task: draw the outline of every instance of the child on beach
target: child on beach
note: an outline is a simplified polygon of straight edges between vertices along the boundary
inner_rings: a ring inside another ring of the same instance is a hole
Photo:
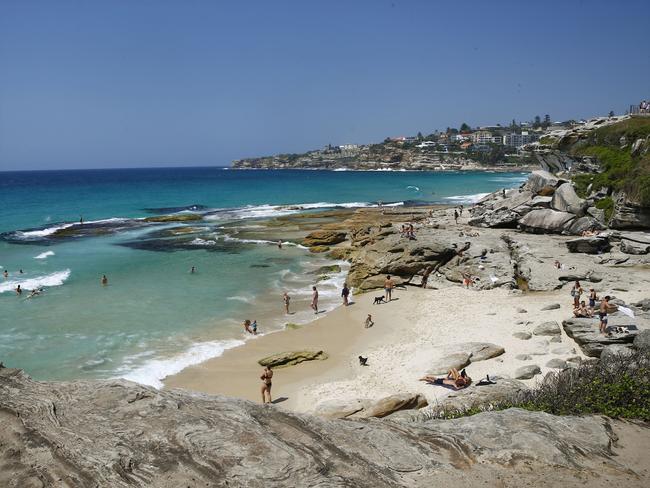
[[[318,314],[318,292],[316,286],[312,286],[312,300],[310,305],[313,310],[314,310],[315,314]]]
[[[250,327],[251,331],[253,335],[257,335],[257,328],[258,328],[256,320],[253,320],[253,321]]]

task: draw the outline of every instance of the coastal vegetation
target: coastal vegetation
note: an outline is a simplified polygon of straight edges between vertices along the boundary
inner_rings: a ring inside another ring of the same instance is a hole
[[[650,206],[650,118],[644,117],[634,117],[594,130],[585,140],[560,142],[559,147],[565,147],[572,156],[593,158],[599,163],[601,171],[595,174],[591,173],[582,173],[574,176],[574,180],[578,194],[586,196],[588,189],[596,191],[604,187],[609,189],[609,193],[623,191],[632,200],[644,206]],[[608,203],[603,208],[608,209]]]

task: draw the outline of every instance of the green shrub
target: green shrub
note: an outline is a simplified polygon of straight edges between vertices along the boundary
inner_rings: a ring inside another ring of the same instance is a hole
[[[595,206],[599,209],[604,210],[605,220],[607,222],[610,220],[614,211],[615,203],[612,198],[608,196],[608,197],[602,199],[597,202]]]

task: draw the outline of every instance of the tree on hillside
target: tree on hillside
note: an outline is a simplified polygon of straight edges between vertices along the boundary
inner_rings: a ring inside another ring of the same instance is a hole
[[[462,125],[460,127],[460,132],[467,132],[471,130],[471,128],[468,124],[464,123],[462,123]]]

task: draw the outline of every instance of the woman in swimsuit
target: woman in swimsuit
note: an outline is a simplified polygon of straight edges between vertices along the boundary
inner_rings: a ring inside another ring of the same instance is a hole
[[[571,293],[573,297],[574,301],[574,308],[579,308],[581,295],[582,295],[583,291],[579,281],[576,281],[572,289]]]
[[[288,314],[290,313],[289,309],[290,303],[290,297],[287,292],[284,292],[283,296],[283,300],[285,309],[285,313]]]
[[[597,295],[594,289],[595,288],[590,288],[589,301],[589,307],[590,307],[592,311],[592,313],[595,308],[595,304],[597,299]]]
[[[260,378],[262,381],[261,389],[262,399],[262,403],[267,403],[267,394],[268,396],[268,403],[272,402],[271,396],[271,392],[273,372],[270,366],[266,366],[264,369]]]
[[[456,390],[463,389],[470,385],[472,381],[470,377],[465,374],[465,370],[459,372],[454,368],[452,368],[446,377],[439,378],[428,374],[419,380],[439,385],[444,385],[449,386]]]

